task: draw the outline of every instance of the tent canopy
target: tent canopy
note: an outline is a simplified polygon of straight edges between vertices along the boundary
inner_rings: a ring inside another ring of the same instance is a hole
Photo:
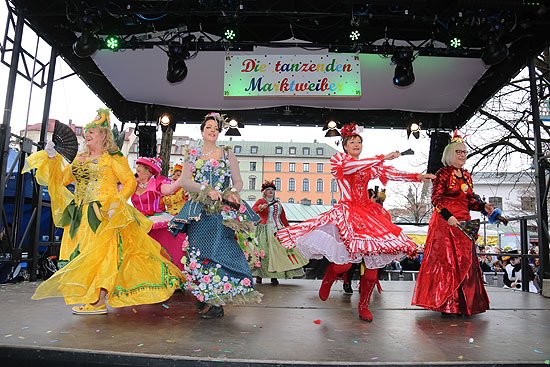
[[[432,1],[323,1],[292,1],[262,2],[243,0],[238,2],[170,1],[127,1],[93,2],[12,0],[15,7],[35,31],[49,43],[56,46],[65,60],[121,120],[154,121],[163,112],[170,112],[178,122],[198,122],[204,114],[213,110],[221,111],[248,124],[322,125],[330,118],[357,122],[368,127],[404,127],[414,120],[422,122],[424,128],[454,128],[466,122],[480,106],[525,66],[528,58],[538,54],[549,44],[550,20],[544,2],[503,1],[455,1],[451,3]],[[358,54],[360,59],[362,93],[360,97],[224,97],[224,62],[227,55],[316,55],[330,53]],[[123,47],[117,52],[101,48],[91,57],[80,58],[74,54],[72,45],[83,32],[92,33],[102,41],[109,35],[119,35]],[[181,42],[193,57],[186,60],[188,75],[183,82],[171,84],[166,80],[169,46]],[[391,83],[395,67],[391,61],[393,53],[409,49],[414,55],[413,65],[416,81],[408,87],[398,88]],[[480,58],[489,44],[505,44],[510,54],[501,62],[488,66]],[[225,40],[224,33],[229,26],[237,32],[233,41]],[[354,30],[361,32],[358,40],[352,40],[349,35]],[[460,38],[461,46],[453,49],[450,41]]]

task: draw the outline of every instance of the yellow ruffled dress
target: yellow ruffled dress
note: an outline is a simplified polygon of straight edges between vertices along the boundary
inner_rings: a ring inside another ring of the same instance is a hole
[[[164,205],[166,211],[174,216],[178,214],[181,210],[188,199],[188,194],[182,189],[184,188],[179,188],[176,192],[170,195],[166,195],[161,197],[161,209]]]
[[[83,160],[78,155],[71,165],[65,165],[60,155],[50,160],[44,150],[28,156],[25,171],[36,168],[36,180],[41,185],[47,185],[52,205],[52,214],[55,225],[65,228],[60,251],[60,260],[70,260],[68,264],[39,286],[32,298],[64,297],[66,304],[97,302],[101,287],[108,291],[107,303],[113,307],[119,307],[142,304],[158,303],[168,299],[179,286],[183,278],[180,270],[161,254],[161,246],[147,234],[151,228],[152,222],[126,202],[136,189],[136,181],[125,157],[120,153],[113,154],[105,153],[98,158]],[[74,195],[65,187],[72,182],[76,183]],[[119,182],[123,186],[118,190]]]

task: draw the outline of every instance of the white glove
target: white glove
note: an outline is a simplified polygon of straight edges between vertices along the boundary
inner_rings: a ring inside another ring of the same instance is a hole
[[[55,158],[57,154],[57,153],[54,147],[55,147],[54,143],[52,141],[48,141],[44,149],[48,155],[49,158]]]

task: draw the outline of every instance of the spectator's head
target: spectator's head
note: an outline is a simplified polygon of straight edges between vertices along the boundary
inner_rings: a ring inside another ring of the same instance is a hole
[[[497,260],[493,262],[492,266],[494,271],[498,272],[503,270],[503,265],[501,261],[499,260]]]

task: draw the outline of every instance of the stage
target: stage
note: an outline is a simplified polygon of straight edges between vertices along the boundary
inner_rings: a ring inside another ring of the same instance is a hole
[[[61,299],[32,301],[31,296],[38,283],[0,284],[0,352],[2,366],[224,366],[342,366],[361,365],[394,366],[400,365],[461,366],[548,365],[550,358],[550,299],[535,294],[516,292],[494,287],[487,287],[492,309],[485,313],[467,318],[442,318],[439,313],[424,310],[410,305],[414,281],[381,282],[384,292],[372,294],[371,307],[375,322],[369,323],[359,320],[357,309],[359,294],[344,295],[341,283],[335,283],[329,300],[322,302],[317,296],[320,280],[282,280],[279,286],[272,285],[268,282],[257,287],[264,294],[263,303],[243,306],[225,306],[225,318],[210,320],[201,319],[194,309],[195,299],[188,293],[178,292],[169,300],[161,304],[110,309],[108,315],[85,316],[73,315]]]

